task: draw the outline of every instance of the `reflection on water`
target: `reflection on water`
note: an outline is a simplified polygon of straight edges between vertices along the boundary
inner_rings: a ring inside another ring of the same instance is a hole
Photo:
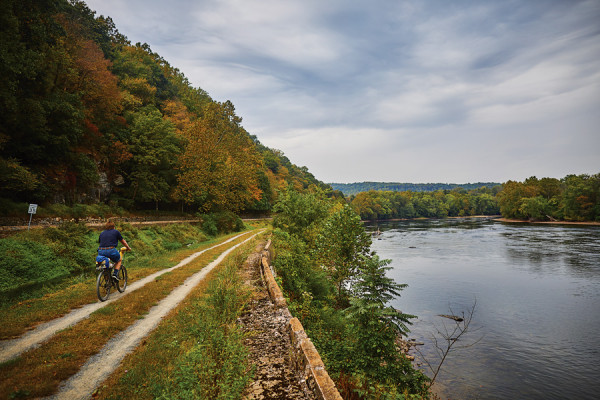
[[[373,249],[383,258],[392,259],[390,275],[398,282],[410,285],[392,305],[405,312],[419,316],[412,326],[411,336],[426,343],[424,351],[431,360],[434,356],[430,335],[442,322],[438,314],[447,314],[450,306],[454,311],[467,310],[476,298],[477,306],[473,326],[483,338],[478,344],[454,354],[444,365],[440,384],[445,398],[512,399],[516,398],[541,399],[595,398],[600,391],[600,345],[597,341],[600,324],[600,227],[512,225],[477,219],[456,220],[387,222],[367,225],[368,229],[381,230],[381,237],[373,241]]]
[[[587,228],[558,228],[553,226],[548,228],[530,227],[525,229],[514,228],[510,231],[502,234],[505,238],[507,255],[518,264],[525,257],[532,263],[552,267],[565,265],[571,268],[571,273],[583,277],[592,277],[600,274],[600,242],[598,238],[598,228],[593,227]]]

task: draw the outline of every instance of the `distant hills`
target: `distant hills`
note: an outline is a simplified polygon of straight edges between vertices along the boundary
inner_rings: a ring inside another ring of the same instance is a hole
[[[361,182],[359,183],[351,183],[347,184],[341,183],[329,183],[334,190],[339,190],[347,196],[372,190],[383,191],[395,191],[400,192],[404,191],[423,192],[427,192],[441,190],[451,190],[457,188],[462,188],[466,190],[476,189],[484,186],[491,188],[502,183],[490,182],[483,182],[459,184],[447,183],[405,183],[383,182]]]

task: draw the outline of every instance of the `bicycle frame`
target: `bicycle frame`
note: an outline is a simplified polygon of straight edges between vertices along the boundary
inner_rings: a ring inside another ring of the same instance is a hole
[[[127,286],[127,272],[123,262],[123,258],[124,252],[128,249],[125,247],[121,247],[120,250],[121,262],[121,266],[119,270],[122,278],[117,282],[113,281],[112,277],[115,265],[110,259],[107,267],[106,262],[96,262],[96,269],[99,273],[97,278],[96,287],[98,297],[101,302],[107,300],[113,286],[120,292],[123,292]]]

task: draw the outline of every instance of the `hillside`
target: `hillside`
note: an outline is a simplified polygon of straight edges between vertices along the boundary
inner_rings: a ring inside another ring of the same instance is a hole
[[[468,183],[462,184],[436,183],[405,183],[383,182],[361,182],[359,183],[350,183],[346,184],[342,183],[330,183],[331,187],[335,190],[339,190],[347,196],[354,195],[361,192],[365,192],[370,190],[404,192],[402,191],[421,192],[430,192],[440,190],[451,190],[457,188],[462,188],[466,190],[470,190],[477,189],[481,187],[493,188],[494,186],[501,185],[501,183],[489,182]]]
[[[120,33],[110,17],[97,16],[80,0],[37,1],[30,0],[8,0],[3,2],[0,23],[0,122],[0,199],[41,204],[64,203],[107,204],[128,209],[179,210],[209,212],[219,210],[239,212],[262,212],[270,210],[279,190],[291,187],[301,192],[318,187],[331,190],[303,167],[296,166],[280,151],[263,146],[258,139],[244,129],[232,103],[213,99],[205,90],[192,86],[184,74],[144,43],[133,43]]]

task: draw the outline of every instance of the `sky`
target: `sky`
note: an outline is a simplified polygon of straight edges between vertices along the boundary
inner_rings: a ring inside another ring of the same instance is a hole
[[[531,176],[561,178],[569,174],[600,174],[600,0],[489,0],[483,1],[411,0],[86,0],[87,5],[99,15],[111,16],[118,30],[133,43],[143,42],[186,76],[194,87],[203,88],[215,101],[232,101],[245,129],[268,147],[281,150],[295,165],[307,167],[320,181],[342,183],[373,181],[422,183],[429,182],[454,183],[521,181]]]

